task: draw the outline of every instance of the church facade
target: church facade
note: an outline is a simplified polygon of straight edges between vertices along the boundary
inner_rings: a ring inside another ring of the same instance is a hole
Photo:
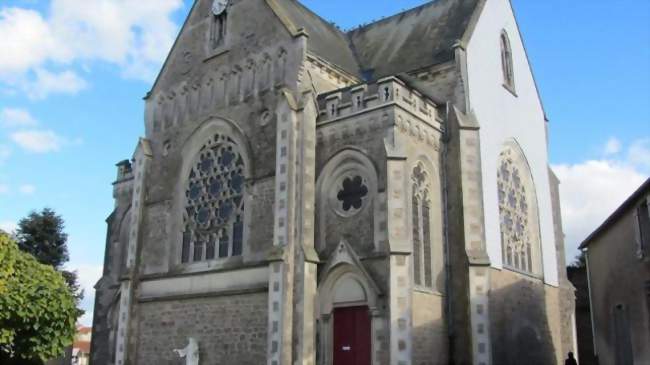
[[[119,163],[114,189],[115,209],[109,217],[104,274],[96,286],[92,352],[92,364],[182,364],[181,354],[192,353],[191,361],[202,364],[279,365],[349,365],[518,364],[558,364],[574,346],[573,290],[566,277],[557,180],[548,164],[547,121],[509,0],[438,0],[344,33],[294,0],[197,0],[153,87],[145,99],[145,136],[139,140],[133,158]]]

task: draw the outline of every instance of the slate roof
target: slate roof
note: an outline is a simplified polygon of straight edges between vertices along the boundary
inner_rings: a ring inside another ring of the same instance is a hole
[[[308,42],[308,47],[309,51],[335,65],[347,72],[355,76],[360,76],[359,66],[351,48],[346,34],[331,23],[316,14],[304,6],[296,0],[276,0],[276,4],[280,5],[286,16],[296,28],[303,28],[309,36]]]
[[[296,28],[303,28],[309,34],[308,47],[312,53],[352,74],[368,81],[419,69],[448,61],[453,59],[453,45],[463,37],[481,0],[434,0],[420,6],[367,25],[357,28],[345,33],[305,7],[296,0],[275,0],[287,17]]]
[[[373,79],[419,69],[452,60],[454,56],[452,46],[463,37],[481,0],[436,0],[415,8],[353,30],[347,33],[364,74],[369,74]]]

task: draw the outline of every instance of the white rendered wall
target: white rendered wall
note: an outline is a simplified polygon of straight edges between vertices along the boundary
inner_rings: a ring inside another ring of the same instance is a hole
[[[480,136],[487,250],[494,267],[502,269],[502,256],[497,188],[497,178],[498,158],[505,141],[513,137],[518,142],[525,154],[529,164],[535,185],[539,211],[543,266],[545,282],[551,285],[558,285],[557,267],[550,187],[548,172],[548,157],[545,120],[544,114],[524,48],[509,0],[487,0],[485,7],[467,47],[467,59],[470,108],[475,114],[480,124]],[[504,28],[509,36],[512,50],[516,97],[504,87],[501,64],[500,35]]]

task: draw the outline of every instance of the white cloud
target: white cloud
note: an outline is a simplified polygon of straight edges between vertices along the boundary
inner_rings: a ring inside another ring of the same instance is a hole
[[[84,0],[52,0],[46,16],[36,11],[17,7],[9,7],[0,10],[0,48],[4,53],[0,60],[0,80],[11,87],[26,91],[33,97],[38,98],[54,92],[77,92],[86,85],[80,77],[71,71],[72,67],[87,68],[92,61],[102,61],[120,66],[124,76],[149,81],[153,79],[173,43],[178,27],[172,19],[172,14],[183,6],[183,0]],[[39,91],[38,86],[46,85],[47,92]],[[69,80],[72,83],[48,82]],[[51,67],[61,70],[57,75]]]
[[[566,237],[567,260],[571,260],[577,253],[577,247],[595,229],[648,178],[650,171],[629,156],[641,157],[644,152],[649,153],[643,146],[648,146],[641,141],[635,141],[628,148],[624,159],[610,159],[590,160],[574,164],[559,164],[552,167],[561,182],[560,188],[563,220]]]
[[[47,130],[29,130],[25,131],[20,131],[11,134],[11,139],[21,147],[26,150],[33,153],[45,153],[58,151],[65,142],[65,139],[56,134],[55,132]]]
[[[641,169],[650,170],[650,138],[638,140],[632,143],[629,149],[627,158],[630,163],[636,166]]]
[[[19,127],[30,127],[34,126],[38,124],[36,120],[27,110],[18,108],[8,108],[8,107],[1,110],[0,113],[0,125],[8,128]]]
[[[604,149],[604,154],[607,156],[616,154],[620,152],[621,148],[621,141],[614,137],[611,137],[606,143]]]
[[[4,35],[0,39],[0,49],[3,49],[3,57],[0,57],[0,74],[17,74],[27,72],[30,68],[38,66],[49,60],[63,62],[70,60],[70,56],[66,50],[65,44],[60,44],[52,32],[51,26],[37,11],[14,7],[0,9],[0,34]]]
[[[85,313],[78,319],[78,323],[82,325],[87,327],[91,327],[92,326],[93,318],[93,307],[84,309]]]
[[[78,282],[84,291],[84,298],[81,304],[82,308],[87,312],[80,318],[79,322],[84,325],[88,326],[92,325],[92,313],[94,305],[94,301],[95,293],[94,286],[101,277],[103,272],[103,265],[75,264],[68,264],[66,270],[77,271]]]
[[[0,221],[0,230],[2,230],[6,232],[11,234],[12,233],[17,229],[17,225],[15,222],[9,221]]]
[[[30,184],[24,184],[19,187],[19,192],[25,195],[31,195],[35,193],[36,191],[36,187]]]
[[[34,80],[24,80],[19,83],[18,87],[22,89],[30,99],[35,100],[43,99],[50,95],[55,93],[64,94],[75,94],[87,87],[87,82],[73,71],[65,71],[58,73],[51,72],[44,69],[36,69]]]

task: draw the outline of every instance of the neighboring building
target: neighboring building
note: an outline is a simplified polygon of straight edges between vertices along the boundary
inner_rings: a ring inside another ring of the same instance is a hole
[[[575,315],[576,317],[576,338],[578,351],[576,355],[580,361],[580,365],[597,365],[597,361],[595,355],[592,328],[592,321],[589,296],[589,292],[586,265],[574,265],[567,268],[569,279],[576,289]]]
[[[71,365],[88,365],[90,358],[90,352],[92,333],[92,328],[88,327],[80,326],[77,329],[77,333],[73,344],[72,357]]]
[[[586,251],[595,353],[600,364],[628,365],[637,364],[650,364],[650,201],[650,178],[598,228],[579,247]]]
[[[573,289],[566,276],[557,180],[549,169],[546,118],[509,0],[439,0],[345,33],[293,0],[197,0],[159,76],[145,100],[145,137],[139,141],[132,160],[119,163],[114,189],[115,209],[109,217],[104,273],[97,285],[92,352],[93,364],[167,364],[181,361],[173,351],[198,342],[201,363],[251,365],[319,364],[323,365],[536,364],[559,364],[574,347]]]
[[[69,347],[65,348],[64,353],[58,358],[46,361],[45,364],[48,365],[70,365],[72,360],[72,346],[67,346]]]

